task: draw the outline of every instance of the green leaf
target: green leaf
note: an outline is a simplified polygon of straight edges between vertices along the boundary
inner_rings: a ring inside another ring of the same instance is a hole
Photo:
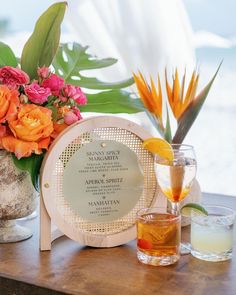
[[[168,107],[166,104],[166,110],[167,114],[166,125],[164,136],[164,139],[170,143],[172,142],[172,139],[171,128],[169,114]]]
[[[95,58],[86,52],[89,46],[84,47],[77,43],[65,44],[61,44],[53,61],[53,64],[56,74],[63,76],[66,81],[72,76],[77,76],[78,72],[85,70],[95,69],[107,67],[113,65],[118,61],[116,59],[112,58],[99,59]]]
[[[175,143],[182,143],[189,130],[197,117],[204,103],[212,85],[214,81],[221,66],[222,62],[221,62],[216,71],[216,72],[210,81],[198,95],[189,105],[178,120],[178,126],[174,137],[172,142]]]
[[[128,113],[130,114],[144,111],[145,110],[139,98],[132,98],[130,93],[126,91],[122,90],[109,90],[111,91],[102,92],[94,94],[88,94],[86,95],[88,99],[88,104],[83,106],[79,106],[80,110],[83,112],[91,112],[112,113]]]
[[[27,72],[31,79],[36,78],[37,74],[37,68],[41,66],[50,66],[58,48],[59,43],[60,39],[60,26],[64,16],[67,3],[65,2],[60,2],[52,5],[41,15],[36,24],[33,33],[25,45],[22,52],[21,61],[21,68],[26,72]]]
[[[118,61],[116,59],[112,58],[99,59],[87,53],[88,46],[84,47],[77,43],[73,43],[72,48],[67,44],[62,44],[59,48],[55,57],[53,61],[53,66],[56,74],[62,76],[65,80],[65,82],[71,84],[85,88],[92,89],[103,90],[114,89],[118,89],[127,87],[133,84],[134,82],[133,78],[128,79],[120,82],[113,83],[100,81],[99,79],[92,77],[87,77],[81,74],[81,71],[86,70],[92,70],[107,67],[113,65]]]
[[[78,78],[79,76],[80,80],[68,79],[65,81],[68,83],[85,88],[92,89],[102,90],[111,89],[116,89],[125,88],[133,84],[134,82],[133,78],[132,78],[118,82],[112,82],[112,83],[100,81],[99,79],[95,78],[85,77],[79,74],[78,73]]]
[[[47,108],[51,110],[52,112],[52,117],[53,121],[57,121],[58,117],[58,110],[55,106],[51,105],[47,105]]]
[[[16,167],[21,170],[26,171],[30,174],[32,183],[34,187],[38,192],[39,190],[39,173],[41,165],[43,160],[44,154],[40,154],[40,155],[33,154],[29,157],[19,159],[18,160],[14,154],[12,154],[13,160]]]
[[[18,63],[17,64],[17,59],[14,54],[10,47],[4,43],[2,42],[0,42],[0,67],[7,66],[9,66],[16,67]]]

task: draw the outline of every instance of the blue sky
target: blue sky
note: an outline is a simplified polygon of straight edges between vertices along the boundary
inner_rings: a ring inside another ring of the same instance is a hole
[[[236,0],[229,0],[225,1],[219,0],[183,0],[187,8],[194,31],[201,30],[207,30],[226,37],[236,36],[236,19],[235,21],[236,4]],[[50,4],[54,2],[53,0],[43,0],[39,1],[25,0],[15,1],[17,0],[8,0],[1,4],[0,18],[8,18],[10,21],[10,27],[11,31],[17,31],[21,30],[32,31],[35,23],[38,17]]]
[[[229,37],[236,36],[236,20],[235,16],[236,10],[236,0],[225,0],[227,1],[219,0],[183,0],[187,9],[194,31],[201,30],[205,30],[210,31],[225,37]]]
[[[11,31],[15,32],[16,31],[32,31],[34,27],[34,25],[37,19],[50,5],[51,4],[55,2],[56,1],[50,0],[33,1],[31,0],[22,0],[18,1],[14,0],[8,0],[1,4],[0,17],[2,19],[4,18],[9,19],[10,23],[9,27]]]

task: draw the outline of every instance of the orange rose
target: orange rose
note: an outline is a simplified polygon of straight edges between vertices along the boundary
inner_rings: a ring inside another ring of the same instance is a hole
[[[0,85],[0,123],[14,119],[17,113],[17,108],[20,104],[19,98],[19,94],[17,90],[11,89],[4,85]]]
[[[13,134],[14,135],[7,135],[1,139],[1,144],[3,148],[9,151],[14,153],[18,159],[30,156],[33,152],[37,154],[42,153],[42,149],[47,149],[50,143],[50,136],[53,131],[52,113],[49,109],[39,106],[31,104],[26,104],[21,106],[16,119],[9,122],[9,126]]]
[[[54,131],[51,136],[54,140],[62,131],[64,131],[68,126],[68,125],[64,123],[60,124],[55,122],[53,125],[54,129]]]

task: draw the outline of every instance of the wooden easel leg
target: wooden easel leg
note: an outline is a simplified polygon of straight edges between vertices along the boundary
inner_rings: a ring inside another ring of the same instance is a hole
[[[42,251],[51,250],[51,220],[48,214],[41,194],[40,197],[40,250]]]

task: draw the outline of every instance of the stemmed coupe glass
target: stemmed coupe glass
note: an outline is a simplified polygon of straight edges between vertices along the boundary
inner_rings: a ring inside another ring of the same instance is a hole
[[[171,146],[164,151],[164,154],[170,155],[172,152],[173,160],[163,158],[158,155],[155,156],[155,169],[158,183],[162,191],[167,198],[171,203],[172,213],[176,214],[180,214],[180,202],[185,199],[189,192],[196,175],[197,165],[195,154],[193,146],[184,144],[171,144]],[[182,243],[181,246],[181,253],[184,254],[188,252],[184,250],[189,248],[189,245]]]

